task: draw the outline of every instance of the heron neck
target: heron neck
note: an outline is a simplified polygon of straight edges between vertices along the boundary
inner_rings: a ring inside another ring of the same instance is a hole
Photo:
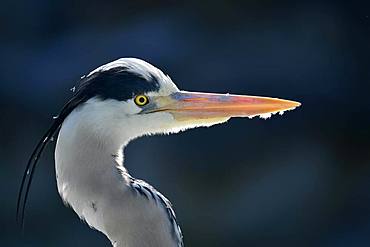
[[[131,132],[122,128],[114,133],[111,128],[106,127],[102,128],[98,123],[85,115],[83,111],[75,111],[65,119],[59,133],[55,155],[57,184],[59,192],[64,201],[68,203],[79,216],[86,221],[89,225],[105,234],[115,247],[169,247],[178,246],[181,242],[180,233],[175,223],[175,218],[169,209],[169,204],[162,195],[149,185],[142,181],[133,179],[123,166],[123,148],[129,141]]]
[[[110,212],[117,212],[112,207],[122,207],[127,196],[128,186],[128,174],[122,164],[123,158],[123,149],[125,141],[111,136],[108,143],[106,137],[96,135],[93,129],[89,128],[87,123],[81,122],[83,118],[78,118],[73,115],[66,119],[61,128],[56,145],[55,158],[55,165],[58,190],[63,200],[71,206],[76,213],[92,227],[102,232],[109,237],[110,230],[107,225],[106,220],[108,213],[113,222],[116,216]],[[120,246],[118,242],[115,246]]]

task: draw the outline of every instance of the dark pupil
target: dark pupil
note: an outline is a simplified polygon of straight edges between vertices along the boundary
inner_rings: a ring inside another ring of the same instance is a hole
[[[144,103],[145,102],[145,98],[144,97],[140,97],[139,100],[140,103]]]

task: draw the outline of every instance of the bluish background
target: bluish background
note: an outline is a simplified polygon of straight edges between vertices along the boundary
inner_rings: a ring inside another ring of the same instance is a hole
[[[316,246],[321,247],[356,246],[370,246],[370,105],[369,101],[370,79],[370,9],[367,1],[236,1],[216,0],[208,2],[188,1],[97,1],[93,0],[71,1],[32,0],[26,1],[2,0],[0,10],[0,105],[1,109],[0,134],[0,215],[1,219],[0,246],[110,246],[108,240],[101,234],[83,225],[71,209],[64,207],[56,188],[53,158],[54,143],[47,149],[38,168],[31,191],[24,235],[15,226],[15,209],[17,193],[24,166],[33,148],[63,104],[71,95],[70,89],[80,77],[100,65],[121,57],[139,57],[157,66],[170,75],[180,88],[186,90],[247,94],[285,98],[302,102],[302,108],[268,120],[256,119],[233,119],[228,124],[205,129],[198,129],[175,135],[142,138],[133,142],[126,150],[126,165],[133,176],[147,180],[168,197],[174,205],[184,236],[186,246]]]

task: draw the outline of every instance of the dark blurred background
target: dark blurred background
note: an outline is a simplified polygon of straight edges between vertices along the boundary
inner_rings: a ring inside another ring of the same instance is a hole
[[[302,108],[268,120],[256,119],[233,119],[227,124],[205,129],[198,129],[175,135],[142,138],[133,142],[126,150],[126,165],[133,176],[147,180],[167,196],[173,203],[184,234],[185,246],[317,246],[321,247],[344,246],[370,246],[370,105],[368,100],[370,87],[370,8],[366,1],[327,2],[321,1],[235,1],[217,0],[209,2],[167,0],[163,1],[62,1],[40,0],[20,1],[2,0],[0,10],[0,104],[1,108],[0,137],[1,246],[111,246],[101,233],[91,230],[79,220],[72,210],[64,206],[56,190],[53,156],[54,142],[47,150],[35,175],[23,236],[15,225],[15,209],[17,192],[25,164],[36,143],[64,103],[72,95],[69,90],[82,75],[103,64],[121,57],[139,57],[157,66],[170,75],[181,89],[198,91],[225,92],[279,97],[303,102]]]

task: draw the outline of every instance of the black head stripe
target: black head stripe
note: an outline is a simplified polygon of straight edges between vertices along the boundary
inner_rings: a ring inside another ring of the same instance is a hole
[[[133,98],[133,96],[138,94],[142,94],[153,91],[158,91],[160,87],[160,84],[157,78],[153,75],[148,78],[139,75],[133,72],[128,71],[121,67],[117,67],[109,70],[96,72],[82,79],[81,80],[76,87],[76,94],[83,94],[85,97],[90,98],[97,96],[102,99],[115,99],[121,101],[125,101],[129,99]]]

